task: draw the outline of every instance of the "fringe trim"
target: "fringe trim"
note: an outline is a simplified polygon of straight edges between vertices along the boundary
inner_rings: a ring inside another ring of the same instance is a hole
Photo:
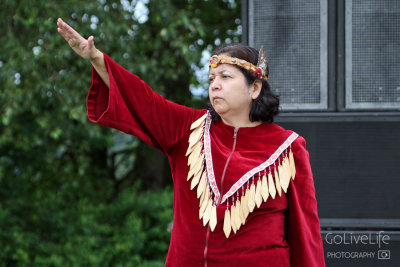
[[[190,169],[187,177],[187,181],[191,181],[190,187],[192,191],[197,185],[197,198],[200,198],[199,205],[199,219],[203,219],[203,224],[205,227],[208,223],[213,232],[217,224],[217,206],[213,192],[210,188],[209,180],[206,169],[204,145],[204,136],[206,119],[209,114],[208,112],[194,122],[191,126],[192,133],[190,134],[189,141],[189,145],[186,154],[188,157],[188,165]]]
[[[239,179],[221,199],[220,194],[215,179],[212,162],[211,145],[209,131],[211,123],[211,116],[208,112],[191,125],[192,132],[189,138],[189,145],[186,154],[188,157],[188,165],[190,169],[186,180],[191,181],[190,187],[192,191],[197,185],[197,198],[200,198],[199,207],[199,219],[203,220],[204,227],[208,224],[213,232],[217,223],[217,205],[227,201],[227,208],[225,212],[223,229],[227,239],[230,235],[232,230],[235,234],[245,222],[250,213],[254,211],[255,207],[259,208],[263,202],[266,202],[270,197],[275,200],[276,194],[282,196],[282,191],[286,193],[291,180],[295,179],[296,171],[293,153],[291,147],[292,142],[299,136],[293,132],[278,149],[272,154],[268,160],[249,171]]]

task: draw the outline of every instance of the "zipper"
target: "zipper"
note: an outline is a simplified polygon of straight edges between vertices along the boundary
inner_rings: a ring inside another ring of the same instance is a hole
[[[221,180],[220,193],[221,197],[220,197],[218,202],[217,205],[219,205],[222,199],[223,193],[223,189],[222,187],[224,179],[228,165],[230,161],[231,157],[233,154],[235,150],[236,145],[237,135],[239,128],[235,128],[234,130],[234,134],[233,136],[234,140],[231,153],[230,154],[227,159],[222,175]]]
[[[206,239],[204,253],[204,266],[207,267],[207,254],[208,246],[208,242],[210,231],[210,227],[208,226],[207,228]]]
[[[223,195],[222,190],[222,188],[223,182],[227,168],[228,165],[233,154],[235,150],[236,146],[237,135],[239,128],[235,128],[233,138],[234,140],[231,153],[230,154],[228,157],[224,167],[223,173],[221,179],[220,194],[221,196],[217,204],[217,207],[220,203]],[[210,231],[210,227],[208,225],[207,230],[205,243],[204,256],[204,266],[207,267],[207,257],[208,243]]]

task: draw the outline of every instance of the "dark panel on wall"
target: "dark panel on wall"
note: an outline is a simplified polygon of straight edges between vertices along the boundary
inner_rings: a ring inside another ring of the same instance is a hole
[[[375,218],[400,219],[399,205],[398,200],[400,184],[400,122],[359,121],[345,122],[332,121],[333,122],[285,122],[277,123],[288,129],[292,129],[304,137],[307,142],[307,148],[310,154],[310,159],[314,176],[320,218]]]

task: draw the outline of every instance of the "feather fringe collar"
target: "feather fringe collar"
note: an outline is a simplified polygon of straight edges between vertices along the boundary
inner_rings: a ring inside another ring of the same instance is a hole
[[[208,112],[191,124],[191,132],[189,139],[189,145],[186,154],[188,158],[188,165],[190,169],[188,173],[187,179],[190,183],[191,190],[196,189],[199,200],[199,219],[203,221],[204,227],[208,224],[213,232],[217,224],[217,205],[227,201],[227,208],[225,212],[223,229],[227,239],[232,231],[234,234],[244,225],[249,214],[270,198],[274,199],[277,195],[282,196],[282,191],[286,193],[290,183],[290,179],[295,180],[296,171],[293,153],[291,149],[291,144],[299,135],[293,132],[275,152],[263,163],[249,171],[244,175],[232,186],[228,192],[221,196],[216,184],[212,161],[210,135],[209,131],[211,123],[211,116]]]

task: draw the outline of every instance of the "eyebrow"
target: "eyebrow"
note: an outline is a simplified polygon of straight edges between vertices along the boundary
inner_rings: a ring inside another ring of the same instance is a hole
[[[229,73],[229,70],[224,69],[217,72],[220,74],[224,74],[222,73],[227,72]],[[214,73],[210,72],[209,71],[209,75],[214,75]]]

